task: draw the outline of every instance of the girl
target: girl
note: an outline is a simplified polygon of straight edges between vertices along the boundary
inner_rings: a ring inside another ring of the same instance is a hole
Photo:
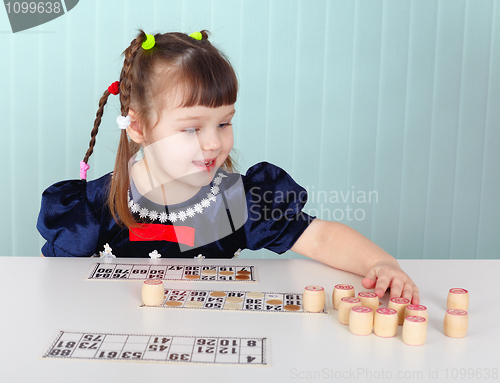
[[[394,258],[357,232],[341,223],[322,221],[301,212],[308,195],[284,170],[268,163],[260,163],[250,168],[244,176],[234,172],[231,152],[233,145],[232,121],[237,94],[237,79],[229,62],[209,41],[205,31],[190,34],[174,33],[147,35],[142,30],[127,48],[119,82],[112,84],[101,98],[88,150],[81,164],[81,179],[56,183],[44,192],[37,228],[47,241],[42,250],[43,256],[92,256],[97,254],[124,257],[194,257],[231,258],[245,248],[256,250],[264,247],[280,254],[289,249],[334,267],[365,276],[363,286],[381,296],[391,286],[391,297],[403,296],[418,304],[418,289]],[[117,119],[121,134],[114,171],[94,181],[86,182],[87,162],[93,150],[104,107],[110,94],[119,94],[122,114]]]

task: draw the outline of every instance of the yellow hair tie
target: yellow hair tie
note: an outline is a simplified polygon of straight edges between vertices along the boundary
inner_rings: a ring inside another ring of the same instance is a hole
[[[146,35],[146,40],[142,43],[142,47],[144,50],[148,50],[154,47],[155,43],[155,39],[153,35],[147,34]]]
[[[198,32],[194,32],[189,35],[191,37],[197,40],[202,40],[202,36],[201,32],[197,31]]]

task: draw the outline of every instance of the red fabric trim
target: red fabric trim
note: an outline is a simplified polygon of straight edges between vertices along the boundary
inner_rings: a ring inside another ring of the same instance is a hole
[[[195,230],[194,228],[185,226],[179,226],[156,224],[143,224],[138,228],[134,228],[129,231],[129,237],[130,241],[166,241],[180,243],[190,246],[194,246]]]

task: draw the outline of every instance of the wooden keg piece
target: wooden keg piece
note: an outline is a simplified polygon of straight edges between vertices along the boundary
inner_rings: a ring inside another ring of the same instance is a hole
[[[423,345],[425,343],[427,332],[427,322],[426,318],[419,316],[407,316],[404,321],[403,325],[402,334],[403,342],[408,345],[417,346]]]
[[[346,297],[342,298],[339,304],[338,310],[339,314],[339,322],[342,324],[348,325],[349,324],[349,320],[350,314],[352,308],[358,306],[362,306],[361,304],[361,300],[360,298],[352,297]]]
[[[349,329],[352,334],[357,335],[367,335],[371,334],[373,327],[373,311],[371,308],[363,306],[356,306],[351,309],[349,317]]]
[[[411,305],[411,304],[407,306],[406,307],[404,315],[405,318],[409,316],[420,316],[425,318],[426,320],[426,325],[428,321],[428,311],[426,307],[422,305]]]
[[[305,287],[303,294],[303,307],[305,311],[312,312],[319,312],[323,311],[325,304],[325,291],[323,287],[315,285],[311,285]]]
[[[383,337],[393,337],[396,335],[398,326],[398,315],[396,310],[389,308],[381,308],[376,310],[375,314],[374,325],[374,332],[376,336]]]
[[[447,301],[447,309],[458,309],[468,311],[469,303],[469,296],[468,291],[462,288],[453,288],[449,290]]]
[[[398,325],[402,325],[404,323],[405,315],[404,316],[406,307],[410,304],[410,300],[406,298],[398,297],[400,298],[391,298],[388,305],[388,308],[391,308],[397,311],[398,315]]]
[[[468,329],[468,312],[464,310],[458,309],[448,309],[445,315],[444,322],[444,332],[446,336],[454,338],[460,338],[465,337]]]
[[[338,307],[342,298],[347,297],[354,297],[355,295],[355,291],[353,286],[352,285],[344,284],[339,284],[334,287],[332,298],[333,306],[335,310],[338,310]]]
[[[362,306],[368,307],[372,309],[373,313],[374,312],[379,308],[379,298],[377,294],[373,292],[369,292],[366,291],[358,293],[358,298],[362,299],[361,300]]]
[[[145,281],[144,281],[142,289],[142,301],[144,305],[149,306],[158,306],[162,304],[164,299],[165,293],[163,283],[160,279],[150,279]]]

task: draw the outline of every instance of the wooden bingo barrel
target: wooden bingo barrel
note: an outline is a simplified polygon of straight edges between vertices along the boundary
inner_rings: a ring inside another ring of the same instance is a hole
[[[422,305],[413,305],[409,304],[411,305],[406,306],[404,317],[413,316],[420,316],[425,318],[427,324],[428,318],[428,311],[426,307]]]
[[[468,291],[462,288],[453,288],[449,290],[447,301],[447,309],[458,309],[468,311],[469,303],[469,296]]]
[[[344,284],[339,284],[334,287],[334,288],[332,296],[332,300],[334,309],[338,310],[338,307],[342,298],[347,297],[354,297],[355,295],[355,291],[353,286],[352,285]]]
[[[398,326],[398,315],[396,310],[389,308],[381,308],[376,310],[375,314],[374,323],[374,332],[377,336],[382,337],[393,337],[396,335]]]
[[[405,315],[405,310],[407,306],[408,306],[410,302],[409,299],[400,297],[401,298],[391,298],[389,302],[388,307],[395,310],[398,314],[398,325],[402,325],[404,323]]]
[[[362,306],[368,307],[372,309],[373,313],[374,312],[379,308],[379,298],[377,294],[373,292],[369,292],[366,291],[358,293],[358,298],[362,299],[361,300]]]
[[[465,337],[468,329],[468,312],[464,310],[458,309],[448,309],[445,315],[444,322],[444,332],[446,336],[454,338],[460,338]]]
[[[371,308],[362,306],[356,306],[351,309],[349,317],[349,329],[352,334],[357,335],[367,335],[371,334],[373,327],[373,311]]]
[[[427,322],[426,318],[419,316],[407,316],[404,321],[402,332],[403,343],[414,346],[419,346],[424,344],[426,339],[427,331]]]
[[[349,323],[349,318],[352,307],[361,306],[361,299],[354,297],[345,297],[341,299],[338,309],[339,313],[339,322],[342,324],[348,325]]]
[[[164,299],[165,292],[164,291],[163,282],[158,279],[150,279],[145,281],[144,281],[142,289],[142,301],[144,305],[151,306],[158,306],[162,304]]]
[[[303,294],[303,307],[305,311],[312,312],[319,312],[323,311],[325,303],[325,291],[323,287],[314,285],[310,285],[305,287]]]

